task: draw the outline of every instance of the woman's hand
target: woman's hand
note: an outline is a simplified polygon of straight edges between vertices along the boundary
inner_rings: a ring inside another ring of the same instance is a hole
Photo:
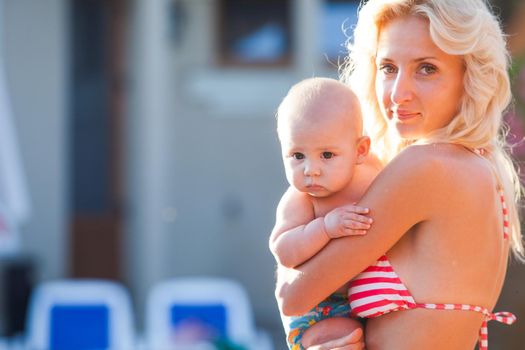
[[[365,350],[365,346],[363,330],[362,328],[358,328],[348,335],[337,339],[328,341],[328,342],[310,347],[307,348],[307,350]]]

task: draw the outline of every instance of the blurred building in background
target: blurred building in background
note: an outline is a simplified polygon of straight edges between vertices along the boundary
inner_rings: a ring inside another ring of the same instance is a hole
[[[309,76],[337,76],[337,62],[344,58],[345,31],[351,35],[359,1],[343,0],[4,0],[2,27],[3,55],[20,147],[32,201],[32,217],[22,229],[20,254],[33,262],[36,281],[68,277],[98,277],[119,280],[129,288],[134,298],[138,325],[142,321],[145,297],[154,284],[174,276],[205,275],[235,278],[248,289],[258,325],[272,331],[277,349],[285,349],[284,336],[273,294],[274,264],[267,242],[278,200],[287,186],[282,168],[274,118],[277,105],[292,84]],[[511,311],[525,319],[525,268],[516,264],[511,269],[499,308]],[[494,348],[517,349],[525,342],[523,327],[518,323],[512,327],[491,326],[490,342]],[[515,3],[495,2],[508,23]],[[520,38],[522,29],[510,26]]]

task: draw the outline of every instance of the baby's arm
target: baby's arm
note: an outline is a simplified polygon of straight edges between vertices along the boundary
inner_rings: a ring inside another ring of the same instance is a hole
[[[370,219],[360,214],[365,214],[369,211],[364,208],[351,205],[334,209],[324,217],[315,218],[314,209],[309,195],[300,192],[290,187],[283,196],[278,206],[276,216],[276,223],[270,238],[270,249],[279,264],[291,268],[298,266],[308,260],[323,248],[331,239],[351,235],[365,234],[370,225]]]
[[[314,255],[327,244],[330,239],[325,232],[324,227],[323,218],[315,218],[313,205],[307,194],[298,191],[291,187],[284,193],[277,208],[276,215],[276,222],[270,237],[270,249],[278,263],[288,267],[294,267],[299,265]]]

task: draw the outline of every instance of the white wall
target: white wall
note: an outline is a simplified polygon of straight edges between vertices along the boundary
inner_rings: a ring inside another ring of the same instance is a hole
[[[50,279],[64,276],[66,267],[68,243],[66,234],[67,228],[67,196],[68,180],[66,176],[68,163],[67,142],[67,107],[68,91],[67,84],[68,52],[68,9],[66,0],[4,0],[5,15],[2,23],[8,87],[11,95],[14,117],[24,165],[27,174],[32,207],[32,216],[22,231],[23,253],[36,258],[38,266],[39,278]]]

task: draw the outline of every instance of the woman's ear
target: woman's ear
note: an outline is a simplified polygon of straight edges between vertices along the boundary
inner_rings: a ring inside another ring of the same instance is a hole
[[[356,149],[357,155],[356,164],[362,164],[366,158],[369,152],[371,142],[369,137],[367,136],[362,136],[357,140]]]

